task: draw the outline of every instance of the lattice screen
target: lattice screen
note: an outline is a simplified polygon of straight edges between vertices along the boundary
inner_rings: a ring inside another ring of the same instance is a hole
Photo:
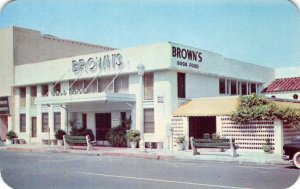
[[[177,141],[175,140],[179,137],[183,137],[184,136],[186,141],[189,141],[188,134],[188,118],[186,117],[173,117],[172,120],[173,136],[173,141]]]
[[[238,145],[239,145],[239,149],[256,150],[262,150],[262,145],[266,142],[264,141],[268,138],[270,139],[273,146],[273,151],[274,149],[274,121],[254,121],[248,124],[244,124],[242,125],[230,120],[230,117],[226,116],[220,116],[222,117],[218,117],[217,133],[223,137],[233,137]]]

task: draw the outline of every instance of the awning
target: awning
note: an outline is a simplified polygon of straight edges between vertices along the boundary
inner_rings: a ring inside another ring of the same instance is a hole
[[[211,116],[224,115],[228,115],[235,111],[238,104],[238,97],[217,97],[215,98],[209,98],[193,99],[189,100],[185,103],[180,106],[173,112],[173,116],[183,116],[187,117],[192,116]]]
[[[54,96],[40,97],[36,98],[35,103],[38,104],[45,105],[64,104],[66,105],[71,104],[100,102],[106,102],[104,101],[115,102],[135,102],[136,98],[135,94],[115,93],[92,93],[88,94],[80,94],[74,95]]]
[[[173,112],[173,116],[182,116],[186,117],[197,116],[212,116],[229,115],[233,112],[236,111],[239,101],[239,96],[231,96],[227,97],[216,97],[206,98],[192,99],[181,105]],[[276,99],[269,99],[275,102],[275,104],[281,107],[289,107],[293,108],[298,109],[300,110],[300,102],[292,101],[276,101]]]

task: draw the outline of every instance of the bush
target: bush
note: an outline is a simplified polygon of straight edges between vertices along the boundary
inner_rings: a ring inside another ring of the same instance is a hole
[[[177,138],[176,141],[177,144],[184,143],[185,140],[185,136],[181,136]]]
[[[63,135],[66,135],[66,132],[63,130],[60,129],[56,131],[54,136],[56,136],[54,137],[58,140],[63,140]]]
[[[111,145],[115,147],[126,147],[127,145],[126,129],[127,129],[126,127],[122,127],[122,125],[121,125],[114,127],[110,129],[107,133],[106,138]]]
[[[12,131],[7,132],[6,137],[7,135],[7,139],[11,140],[15,138],[19,138],[18,137],[15,132],[11,130]]]
[[[297,110],[292,108],[286,107],[280,107],[278,106],[273,102],[269,100],[265,97],[256,95],[257,94],[253,94],[249,96],[241,96],[239,106],[238,106],[236,111],[232,113],[231,118],[232,121],[235,121],[241,124],[243,124],[256,120],[274,120],[276,117],[286,123],[290,124],[295,128],[300,128],[300,112]]]
[[[140,131],[139,131],[135,129],[132,129],[128,131],[127,134],[127,139],[131,142],[139,142],[140,140]]]

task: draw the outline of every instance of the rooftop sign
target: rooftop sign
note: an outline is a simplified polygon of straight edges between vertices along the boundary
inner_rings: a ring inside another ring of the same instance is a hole
[[[195,69],[199,69],[199,63],[202,62],[202,53],[199,51],[191,50],[184,47],[172,46],[172,57],[177,59],[177,64],[178,66],[187,67]]]
[[[90,73],[99,72],[106,72],[121,69],[123,66],[123,58],[121,54],[120,53],[116,53],[118,54],[105,55],[98,57],[91,57],[86,59],[82,59],[72,60],[72,72],[75,72],[73,73],[78,74],[82,72]]]

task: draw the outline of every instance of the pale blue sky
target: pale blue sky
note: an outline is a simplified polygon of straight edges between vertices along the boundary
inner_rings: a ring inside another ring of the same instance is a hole
[[[300,15],[292,4],[286,0],[142,0],[42,0],[17,0],[7,6],[0,14],[0,29],[13,25],[38,30],[45,34],[50,34],[62,38],[70,39],[119,48],[123,48],[147,44],[170,41],[218,53],[226,57],[245,61],[269,67],[283,67],[300,66]]]

